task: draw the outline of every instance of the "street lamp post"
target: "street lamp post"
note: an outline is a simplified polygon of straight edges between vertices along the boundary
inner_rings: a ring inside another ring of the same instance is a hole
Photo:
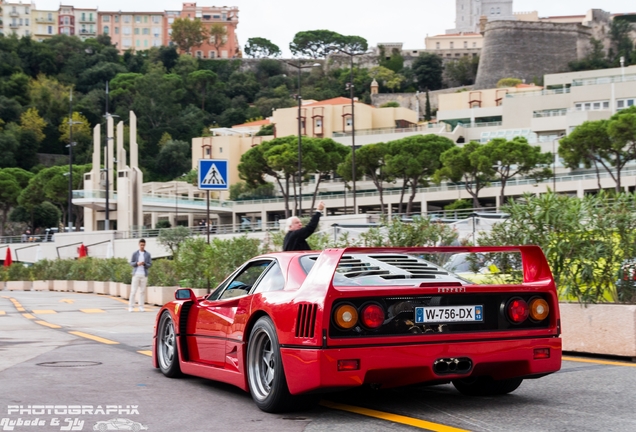
[[[175,229],[178,225],[178,180],[175,180]],[[181,177],[185,177],[186,175],[185,173],[180,176]]]
[[[175,181],[175,229],[178,225],[178,183],[179,182]]]
[[[353,71],[353,55],[350,55],[350,80],[349,85],[351,104],[351,125],[352,147],[352,177],[353,199],[353,214],[357,214],[356,195],[356,174],[355,151],[355,117],[354,94]]]
[[[296,96],[298,109],[297,119],[298,127],[298,195],[299,199],[298,210],[298,216],[302,216],[302,127],[301,112],[302,108],[301,85],[301,70],[321,66],[319,62],[312,65],[303,65],[299,62],[298,64],[286,62],[289,65],[296,68],[298,73],[298,84],[297,82],[298,92]]]
[[[350,91],[351,107],[351,125],[352,147],[352,184],[353,206],[353,214],[357,214],[356,193],[356,173],[355,150],[355,110],[353,74],[353,57],[357,55],[362,55],[362,52],[358,52],[348,51],[338,48],[338,51],[350,57],[350,81],[345,88]],[[346,212],[346,206],[345,208],[345,214]]]
[[[73,140],[73,125],[82,123],[78,121],[73,121],[72,110],[72,89],[70,90],[69,105],[69,143],[67,146],[69,149],[69,183],[68,206],[68,218],[67,223],[69,232],[71,232],[73,223],[72,220],[72,189],[73,183],[72,176],[73,162],[73,158],[72,149],[76,144]]]
[[[556,193],[556,139],[554,139],[553,142],[553,168],[553,193]]]

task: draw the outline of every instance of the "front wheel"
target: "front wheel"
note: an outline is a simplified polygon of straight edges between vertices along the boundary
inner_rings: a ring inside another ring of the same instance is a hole
[[[511,393],[519,387],[523,380],[522,378],[513,378],[501,380],[495,380],[487,376],[481,376],[483,377],[470,378],[458,380],[453,380],[452,382],[456,389],[461,393],[468,396],[486,396],[501,395]]]
[[[279,343],[274,325],[269,317],[262,317],[255,324],[251,332],[247,350],[247,375],[250,392],[256,405],[263,411],[272,413],[286,410],[290,408],[292,399],[288,389],[281,359]]]
[[[164,311],[160,318],[157,334],[157,341],[156,345],[158,362],[161,372],[168,377],[176,377],[181,375],[179,363],[177,342],[175,328],[173,319],[168,311]]]

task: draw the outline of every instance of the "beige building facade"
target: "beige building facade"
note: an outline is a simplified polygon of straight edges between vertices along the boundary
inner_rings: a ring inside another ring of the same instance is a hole
[[[32,12],[35,8],[35,4],[18,1],[3,1],[0,5],[0,34],[3,34],[7,36],[14,34],[19,37],[30,36],[32,33],[32,27],[33,16]]]
[[[32,13],[33,17],[32,28],[32,35],[35,41],[41,41],[48,39],[58,34],[59,30],[58,21],[58,10],[33,10]]]

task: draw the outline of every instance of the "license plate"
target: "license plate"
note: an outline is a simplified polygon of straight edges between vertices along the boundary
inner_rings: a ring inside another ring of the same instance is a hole
[[[467,322],[483,322],[483,305],[468,305],[464,306],[439,306],[415,307],[415,320],[416,324],[433,324],[444,323]]]

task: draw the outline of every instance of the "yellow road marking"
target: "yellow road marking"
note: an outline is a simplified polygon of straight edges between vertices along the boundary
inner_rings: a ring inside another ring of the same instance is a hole
[[[86,313],[105,313],[105,311],[101,309],[80,309],[81,312]]]
[[[17,311],[21,312],[25,312],[26,310],[22,307],[16,307]]]
[[[26,318],[29,319],[35,319],[35,316],[31,315],[33,314],[26,313],[21,314]]]
[[[6,296],[3,295],[2,298],[7,298],[7,299],[10,297]]]
[[[0,311],[0,315],[4,315],[7,313],[4,311]]]
[[[319,403],[323,406],[330,408],[354,413],[379,419],[407,425],[436,432],[468,432],[466,430],[422,420],[417,419],[395,414],[387,413],[370,409],[342,404],[341,404],[323,400]]]
[[[58,313],[54,310],[32,310],[32,313],[40,315],[41,314],[54,314]]]
[[[45,321],[39,320],[34,321],[34,322],[39,324],[45,326],[56,329],[59,328],[61,328],[61,326],[49,323]]]
[[[69,331],[69,333],[77,336],[82,337],[89,339],[106,344],[119,344],[119,342],[114,341],[89,334],[83,332],[75,331]]]
[[[59,301],[62,302],[70,304],[74,303],[74,300],[72,299],[63,299]]]
[[[138,353],[148,356],[152,357],[152,351],[148,350],[147,351],[143,350],[145,351],[137,351]]]
[[[562,360],[577,362],[590,363],[608,365],[621,366],[632,367],[636,367],[635,363],[624,362],[610,361],[592,359],[588,359],[573,357],[567,357],[563,356]]]
[[[109,298],[123,303],[128,304],[129,302],[128,300],[117,297],[111,296],[109,296]]]

